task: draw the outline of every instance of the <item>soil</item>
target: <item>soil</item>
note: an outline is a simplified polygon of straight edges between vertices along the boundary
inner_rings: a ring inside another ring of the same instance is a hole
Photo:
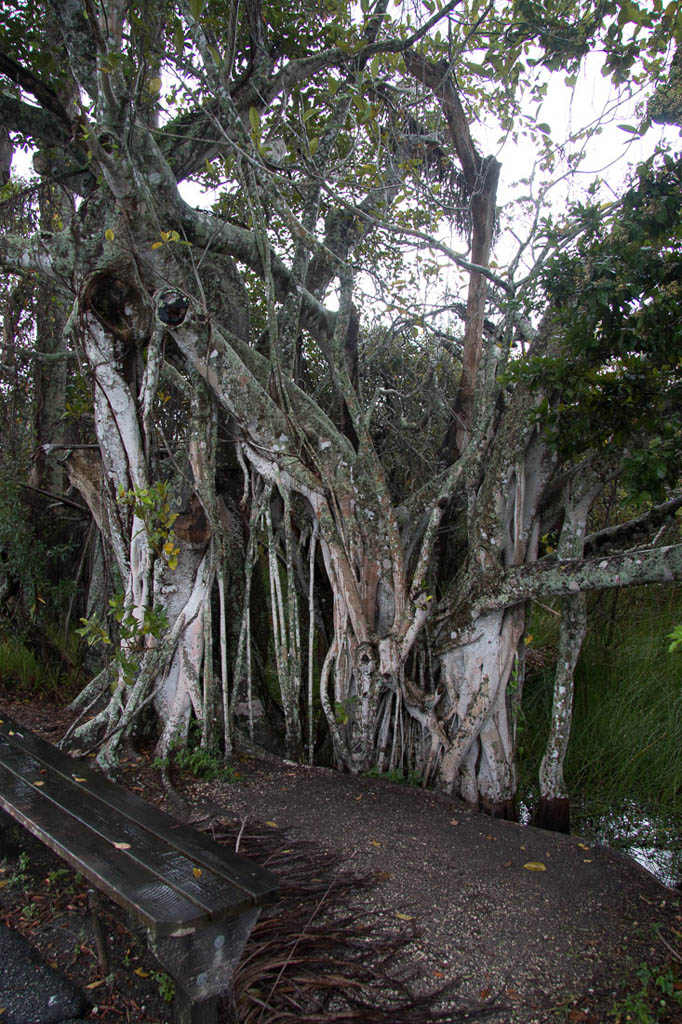
[[[347,914],[363,935],[390,927],[400,938],[400,963],[411,965],[414,997],[442,990],[442,998],[432,1000],[432,1016],[422,1008],[382,1017],[384,1021],[487,1020],[497,1024],[543,1024],[563,1021],[608,1022],[615,1002],[622,999],[640,962],[665,965],[682,943],[681,893],[663,887],[651,874],[618,853],[580,839],[486,817],[452,797],[367,777],[357,777],[264,756],[242,756],[236,764],[239,780],[203,782],[184,773],[174,778],[181,806],[165,792],[147,751],[131,751],[122,763],[119,781],[171,812],[232,841],[251,836],[239,849],[286,873],[286,860],[302,849],[309,858],[312,893],[326,865],[324,896],[316,898],[306,926],[313,932],[318,917],[328,932],[335,913]],[[106,962],[100,962],[87,888],[50,853],[22,833],[20,842],[30,859],[21,879],[16,860],[6,862],[0,889],[0,920],[20,930],[53,963],[82,986],[93,1003],[92,1020],[166,1023],[173,1016],[162,997],[165,982],[143,942],[130,932],[114,906],[99,896]],[[49,705],[0,698],[3,713],[55,743],[70,724],[69,712]],[[336,877],[345,895],[337,912],[329,893]],[[289,910],[279,917],[286,931]]]

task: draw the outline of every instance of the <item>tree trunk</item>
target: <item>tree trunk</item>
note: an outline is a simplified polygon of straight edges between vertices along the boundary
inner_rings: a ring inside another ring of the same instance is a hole
[[[513,819],[515,815],[516,778],[514,764],[514,740],[508,693],[513,677],[517,650],[524,626],[524,609],[520,606],[482,616],[473,623],[462,642],[440,657],[441,672],[448,696],[448,744],[444,751],[439,773],[440,786],[493,815]]]

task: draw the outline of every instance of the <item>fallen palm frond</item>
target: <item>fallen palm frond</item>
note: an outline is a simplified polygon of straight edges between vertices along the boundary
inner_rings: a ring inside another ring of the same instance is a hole
[[[275,906],[265,909],[253,931],[234,977],[235,1000],[241,1024],[432,1024],[483,1020],[500,1011],[500,1005],[464,1005],[455,996],[456,981],[431,990],[420,973],[415,944],[418,934],[413,922],[396,921],[388,912],[375,909],[368,901],[372,889],[380,884],[376,876],[354,872],[336,856],[311,843],[294,840],[284,830],[253,823],[219,821],[210,828],[215,839],[234,847],[239,839],[239,852],[274,871],[280,879],[280,900]]]

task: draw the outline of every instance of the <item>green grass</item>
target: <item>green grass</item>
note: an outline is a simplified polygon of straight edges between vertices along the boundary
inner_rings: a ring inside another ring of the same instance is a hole
[[[18,689],[22,691],[27,691],[33,688],[35,680],[41,676],[41,669],[33,652],[17,640],[10,639],[0,643],[0,685],[8,689]]]
[[[573,729],[564,773],[572,800],[575,831],[589,832],[599,818],[617,816],[635,805],[643,818],[649,815],[664,844],[682,832],[682,652],[669,652],[667,636],[682,619],[682,592],[671,588],[654,587],[601,595],[590,601],[589,631],[577,669]],[[537,607],[532,618],[530,649],[548,656],[549,666],[529,671],[524,696],[520,734],[521,792],[532,794],[537,787],[536,774],[546,741],[552,701],[552,648],[556,641],[557,617]]]
[[[53,660],[41,660],[30,648],[17,638],[10,637],[0,642],[0,688],[5,692],[27,697],[42,696],[63,697],[77,691],[78,679],[75,670],[72,676]]]

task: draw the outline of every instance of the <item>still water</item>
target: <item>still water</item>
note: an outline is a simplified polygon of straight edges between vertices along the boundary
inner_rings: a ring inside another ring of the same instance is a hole
[[[645,810],[634,801],[624,801],[619,808],[599,806],[590,800],[571,801],[571,821],[572,833],[592,842],[601,843],[619,851],[632,858],[651,872],[664,884],[671,887],[682,886],[682,817],[667,818]],[[530,824],[532,818],[531,807],[535,801],[528,799],[522,801],[519,808],[519,821],[524,824]]]
[[[626,801],[617,809],[597,812],[587,804],[572,806],[572,830],[593,841],[601,842],[630,856],[658,877],[660,881],[669,886],[682,886],[682,820],[678,818],[665,818],[657,815],[651,810],[646,811],[633,801]]]

